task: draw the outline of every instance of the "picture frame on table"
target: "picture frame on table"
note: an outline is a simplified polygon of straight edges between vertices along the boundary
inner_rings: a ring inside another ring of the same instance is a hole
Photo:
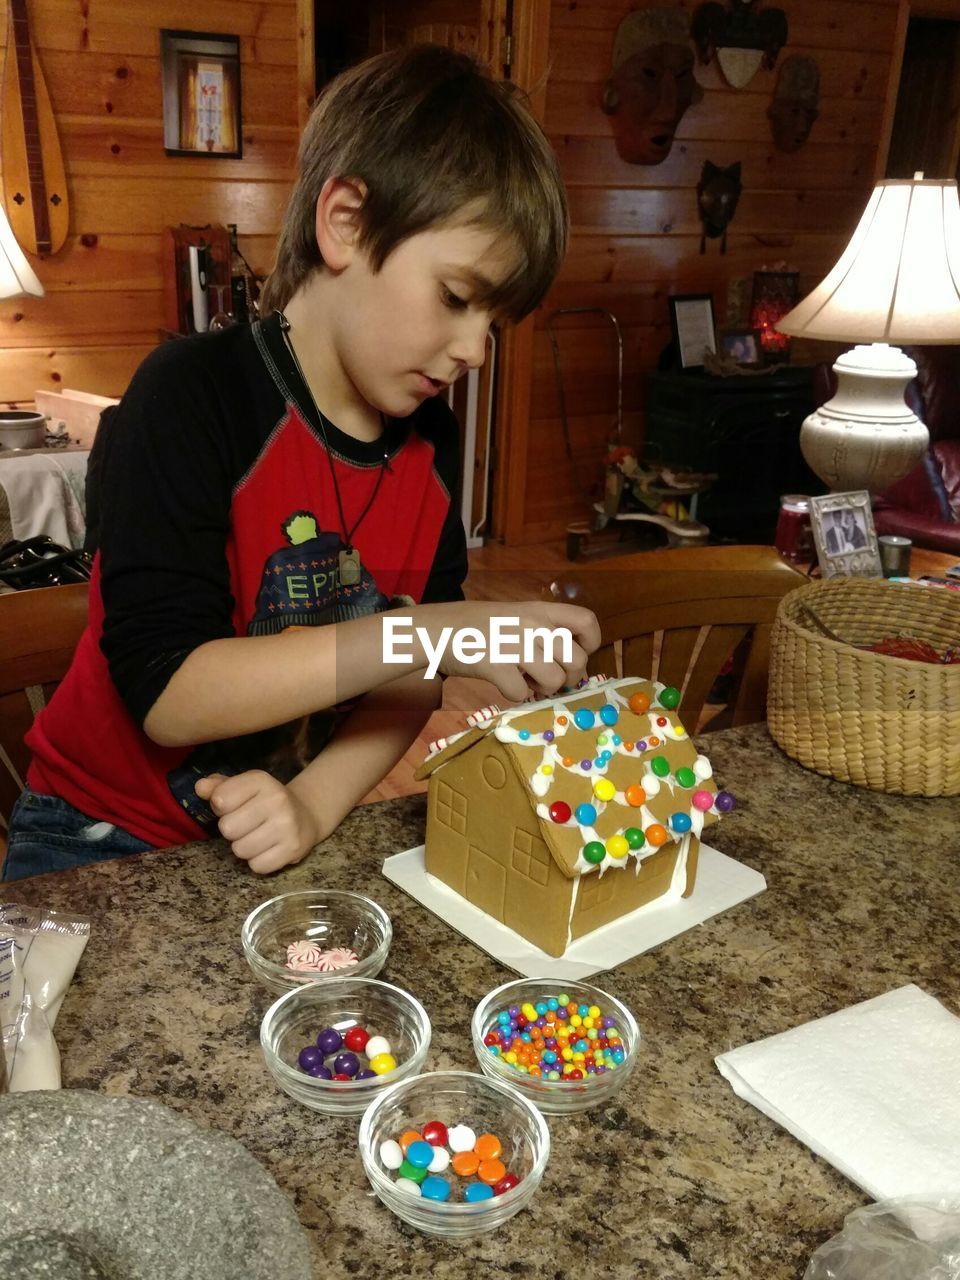
[[[722,330],[719,338],[721,351],[726,355],[736,360],[737,364],[746,368],[757,368],[763,365],[764,360],[759,329],[731,329]]]
[[[809,501],[811,527],[822,578],[848,576],[882,577],[882,567],[878,542],[873,519],[869,491],[862,490],[811,497]]]
[[[680,370],[703,369],[706,352],[715,354],[717,350],[716,330],[712,294],[685,294],[669,296],[671,326]]]
[[[166,29],[161,29],[164,153],[175,156],[204,156],[210,158],[242,158],[242,135],[240,41],[239,36]]]

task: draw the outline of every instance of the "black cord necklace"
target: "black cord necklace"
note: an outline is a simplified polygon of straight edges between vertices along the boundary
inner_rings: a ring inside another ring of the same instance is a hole
[[[353,537],[375,501],[388,466],[388,452],[384,449],[377,479],[369,499],[352,527],[348,530],[333,459],[326,430],[329,425],[318,405],[305,376],[289,335],[290,324],[283,312],[278,312],[282,336],[293,363],[314,407],[328,460],[345,548],[338,553],[338,583],[344,586],[355,586],[361,581],[362,566],[359,552],[353,547]],[[382,412],[380,416],[382,428],[386,431],[386,424]]]

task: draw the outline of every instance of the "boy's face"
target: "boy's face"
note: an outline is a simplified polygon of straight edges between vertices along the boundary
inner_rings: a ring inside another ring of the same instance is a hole
[[[337,355],[344,373],[366,403],[393,417],[408,416],[427,398],[444,392],[461,374],[484,363],[487,333],[495,317],[477,301],[479,278],[498,283],[513,270],[518,249],[508,237],[479,225],[445,224],[411,236],[390,253],[379,272],[373,273],[367,254],[359,250],[339,278],[341,306],[337,320]]]

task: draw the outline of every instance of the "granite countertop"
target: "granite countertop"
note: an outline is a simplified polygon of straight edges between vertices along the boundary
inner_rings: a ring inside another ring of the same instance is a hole
[[[390,912],[396,933],[383,977],[417,994],[434,1023],[427,1069],[476,1068],[468,1031],[473,1006],[510,973],[381,877],[383,857],[422,842],[425,800],[414,796],[359,809],[308,862],[266,881],[248,875],[218,841],[5,885],[12,900],[89,913],[94,921],[91,938],[56,1025],[65,1085],[159,1100],[199,1123],[239,1138],[292,1198],[313,1245],[315,1274],[375,1280],[484,1274],[542,1277],[584,1276],[800,1280],[810,1255],[866,1197],[834,1169],[734,1094],[713,1065],[714,1055],[913,981],[960,1014],[959,826],[957,800],[885,796],[819,777],[785,758],[760,724],[701,738],[720,783],[738,795],[739,808],[710,832],[713,845],[766,875],[768,891],[594,981],[630,1005],[645,1035],[638,1068],[611,1104],[573,1118],[550,1118],[553,1147],[545,1178],[532,1207],[489,1235],[453,1245],[416,1233],[371,1197],[356,1148],[357,1120],[334,1120],[304,1109],[275,1088],[259,1053],[259,1021],[271,999],[245,966],[239,940],[242,921],[253,906],[281,891],[318,884],[368,892]]]

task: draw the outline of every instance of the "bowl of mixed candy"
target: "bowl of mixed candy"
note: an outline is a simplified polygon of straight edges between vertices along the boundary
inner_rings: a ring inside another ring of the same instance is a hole
[[[265,1062],[276,1083],[288,1095],[309,1108],[330,1115],[360,1114],[385,1087],[420,1074],[431,1040],[431,1025],[424,1007],[408,992],[380,980],[340,976],[318,983],[311,983],[287,992],[272,1004],[262,1019],[260,1039]]]
[[[523,978],[494,989],[478,1004],[471,1023],[473,1046],[482,1071],[492,1079],[511,1085],[545,1113],[572,1114],[609,1101],[625,1084],[636,1064],[640,1041],[639,1027],[629,1009],[613,996],[590,984],[549,979]]]
[[[397,1082],[380,1093],[363,1114],[358,1139],[363,1166],[376,1196],[399,1218],[423,1232],[452,1239],[480,1234],[501,1225],[531,1202],[541,1181],[550,1152],[549,1132],[543,1116],[518,1090],[478,1074],[452,1071],[427,1074]]]
[[[323,889],[292,892],[271,899],[253,910],[243,924],[241,935],[243,952],[252,971],[267,989],[278,995],[294,988],[342,976],[373,978],[383,969],[392,939],[392,924],[386,912],[375,902],[355,892]]]

